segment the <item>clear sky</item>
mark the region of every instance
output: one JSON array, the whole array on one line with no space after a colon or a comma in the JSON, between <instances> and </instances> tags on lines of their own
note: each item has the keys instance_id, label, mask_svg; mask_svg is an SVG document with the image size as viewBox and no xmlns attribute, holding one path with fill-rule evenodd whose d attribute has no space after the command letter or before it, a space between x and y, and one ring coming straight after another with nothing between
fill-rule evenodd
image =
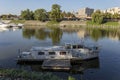
<instances>
[{"instance_id":1,"label":"clear sky","mask_svg":"<svg viewBox=\"0 0 120 80\"><path fill-rule=\"evenodd\" d=\"M21 10L24 10L28 8L28 9L33 10L40 8L43 8L47 10L48 11L52 10L51 9L52 4L57 4L61 5L61 10L66 11L72 11L70 12L75 11L75 12L77 11L81 8L86 7L88 7L96 9L101 9L103 10L109 8L118 6L119 8L120 6L120 0L0 0L0 14L10 14L8 13L15 14L20 14Z\"/></svg>"}]
</instances>

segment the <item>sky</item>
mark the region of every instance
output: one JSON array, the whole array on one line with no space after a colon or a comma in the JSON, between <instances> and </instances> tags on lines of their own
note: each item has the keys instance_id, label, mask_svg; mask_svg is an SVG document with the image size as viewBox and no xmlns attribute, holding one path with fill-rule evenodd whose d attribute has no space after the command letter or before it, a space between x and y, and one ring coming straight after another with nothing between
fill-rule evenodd
<instances>
[{"instance_id":1,"label":"sky","mask_svg":"<svg viewBox=\"0 0 120 80\"><path fill-rule=\"evenodd\" d=\"M120 7L120 0L0 0L0 14L14 14L19 15L21 11L22 10L29 9L34 11L35 10L40 8L44 8L45 10L50 11L51 9L52 4L59 4L61 6L61 10L64 11L68 11L72 12L73 11L77 12L80 8L89 7L91 8L104 10L108 8L116 7Z\"/></svg>"}]
</instances>

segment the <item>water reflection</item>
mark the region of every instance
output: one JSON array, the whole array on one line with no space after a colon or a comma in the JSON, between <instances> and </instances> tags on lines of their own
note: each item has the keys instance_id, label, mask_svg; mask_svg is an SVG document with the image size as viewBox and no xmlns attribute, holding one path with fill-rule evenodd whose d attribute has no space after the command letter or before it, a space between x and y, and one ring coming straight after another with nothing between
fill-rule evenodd
<instances>
[{"instance_id":1,"label":"water reflection","mask_svg":"<svg viewBox=\"0 0 120 80\"><path fill-rule=\"evenodd\" d=\"M119 55L120 49L119 51L120 45L120 30L114 29L95 29L87 28L81 29L83 28L77 29L68 29L64 30L58 29L48 29L44 28L40 29L36 29L24 28L23 30L19 30L13 31L15 30L9 30L2 32L0 32L0 67L7 68L23 68L27 70L29 69L35 71L39 71L46 72L46 70L41 69L41 65L37 64L33 64L27 65L28 64L22 65L16 65L16 63L15 59L17 58L18 54L18 49L22 49L20 50L23 51L28 50L35 45L44 46L51 46L51 44L56 44L60 45L65 42L69 42L76 41L76 39L85 38L87 37L87 41L85 42L96 41L99 43L97 44L101 44L102 48L99 55L100 61L100 66L99 64L99 60L87 61L85 61L81 63L78 65L73 65L72 69L69 71L57 71L51 70L47 72L52 72L52 73L57 75L63 78L63 80L70 80L75 78L77 80L82 80L81 77L81 75L84 79L85 80L119 80L120 78L119 73L120 75L120 57L119 59L120 53ZM116 40L116 42L114 42L111 40Z\"/></svg>"},{"instance_id":2,"label":"water reflection","mask_svg":"<svg viewBox=\"0 0 120 80\"><path fill-rule=\"evenodd\" d=\"M23 32L23 37L29 39L34 36L35 32L35 30L33 29L23 29L22 32L23 30L22 34Z\"/></svg>"},{"instance_id":3,"label":"water reflection","mask_svg":"<svg viewBox=\"0 0 120 80\"><path fill-rule=\"evenodd\" d=\"M85 38L89 36L91 36L89 37L95 41L99 41L98 40L106 37L112 40L119 41L120 39L120 30L118 29L109 29L95 28L85 28L87 29L82 30L84 29L80 29L77 33L80 38Z\"/></svg>"},{"instance_id":4,"label":"water reflection","mask_svg":"<svg viewBox=\"0 0 120 80\"><path fill-rule=\"evenodd\" d=\"M21 69L28 67L30 67L31 70L34 71L47 72L45 71L50 72L51 72L56 75L65 79L66 80L70 78L74 78L76 80L81 79L82 80L81 77L84 76L84 72L87 70L92 69L99 69L100 67L99 59L97 58L98 59L94 59L86 61L80 61L80 62L76 64L72 64L72 68L69 70L52 70L54 69L49 70L51 69L47 70L42 69L41 64L40 66L40 62L39 64L35 63L31 63L25 64L27 63L19 64L20 68L23 68ZM73 76L74 74L79 75L83 75L78 77L80 78ZM62 73L64 74L61 74Z\"/></svg>"},{"instance_id":5,"label":"water reflection","mask_svg":"<svg viewBox=\"0 0 120 80\"><path fill-rule=\"evenodd\" d=\"M24 28L23 31L23 37L28 39L32 39L30 38L35 37L36 39L43 40L47 40L45 39L50 38L51 39L53 44L55 44L59 43L61 39L63 34L61 29L59 28L50 28L48 29L44 28L38 29L34 29Z\"/></svg>"},{"instance_id":6,"label":"water reflection","mask_svg":"<svg viewBox=\"0 0 120 80\"><path fill-rule=\"evenodd\" d=\"M67 33L70 34L78 32L77 33L79 38L85 38L89 36L89 37L95 41L98 41L99 39L107 37L108 38L112 40L118 40L116 41L120 40L120 30L116 29L108 29L94 28L88 28L84 29L86 28L72 29L74 30L70 29L71 30L65 29L61 30L60 28L50 28L48 29L44 28L38 29L34 29L24 28L23 31L23 37L28 39L32 39L30 38L34 37L39 40L47 40L45 39L49 38L51 39L53 44L55 44L59 43L62 37L63 33Z\"/></svg>"},{"instance_id":7,"label":"water reflection","mask_svg":"<svg viewBox=\"0 0 120 80\"><path fill-rule=\"evenodd\" d=\"M63 34L61 29L59 28L53 28L51 32L49 34L49 39L50 37L52 39L52 43L55 44L60 42L60 38L61 39Z\"/></svg>"}]
</instances>

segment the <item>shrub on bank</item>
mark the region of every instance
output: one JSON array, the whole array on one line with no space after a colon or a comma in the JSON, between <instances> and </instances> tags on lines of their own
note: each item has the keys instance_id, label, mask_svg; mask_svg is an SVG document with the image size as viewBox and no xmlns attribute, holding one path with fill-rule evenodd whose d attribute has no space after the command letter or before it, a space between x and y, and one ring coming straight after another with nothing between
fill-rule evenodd
<instances>
[{"instance_id":1,"label":"shrub on bank","mask_svg":"<svg viewBox=\"0 0 120 80\"><path fill-rule=\"evenodd\" d=\"M112 21L101 24L98 24L91 21L87 21L87 25L98 26L102 26L100 25L107 26L119 26L120 25L119 22L114 22Z\"/></svg>"},{"instance_id":2,"label":"shrub on bank","mask_svg":"<svg viewBox=\"0 0 120 80\"><path fill-rule=\"evenodd\" d=\"M18 80L16 79L23 80L61 80L61 79L54 75L50 73L46 72L42 73L43 72L34 72L22 70L10 69L0 69L0 79L7 80Z\"/></svg>"},{"instance_id":3,"label":"shrub on bank","mask_svg":"<svg viewBox=\"0 0 120 80\"><path fill-rule=\"evenodd\" d=\"M54 21L50 21L45 25L49 27L59 26L59 22Z\"/></svg>"}]
</instances>

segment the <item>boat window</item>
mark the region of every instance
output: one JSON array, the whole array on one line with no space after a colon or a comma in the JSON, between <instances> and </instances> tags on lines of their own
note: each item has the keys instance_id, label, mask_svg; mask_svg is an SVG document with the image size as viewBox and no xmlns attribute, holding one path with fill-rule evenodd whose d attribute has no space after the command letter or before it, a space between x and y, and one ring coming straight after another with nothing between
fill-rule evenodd
<instances>
[{"instance_id":1,"label":"boat window","mask_svg":"<svg viewBox=\"0 0 120 80\"><path fill-rule=\"evenodd\" d=\"M66 52L60 52L60 55L66 55Z\"/></svg>"},{"instance_id":2,"label":"boat window","mask_svg":"<svg viewBox=\"0 0 120 80\"><path fill-rule=\"evenodd\" d=\"M78 48L83 48L83 45L78 45Z\"/></svg>"},{"instance_id":3,"label":"boat window","mask_svg":"<svg viewBox=\"0 0 120 80\"><path fill-rule=\"evenodd\" d=\"M49 55L55 55L55 52L49 52Z\"/></svg>"},{"instance_id":4,"label":"boat window","mask_svg":"<svg viewBox=\"0 0 120 80\"><path fill-rule=\"evenodd\" d=\"M73 49L76 49L77 47L77 45L73 45Z\"/></svg>"},{"instance_id":5,"label":"boat window","mask_svg":"<svg viewBox=\"0 0 120 80\"><path fill-rule=\"evenodd\" d=\"M38 55L44 55L44 52L38 52Z\"/></svg>"},{"instance_id":6,"label":"boat window","mask_svg":"<svg viewBox=\"0 0 120 80\"><path fill-rule=\"evenodd\" d=\"M93 47L94 50L98 50L98 47Z\"/></svg>"},{"instance_id":7,"label":"boat window","mask_svg":"<svg viewBox=\"0 0 120 80\"><path fill-rule=\"evenodd\" d=\"M65 48L67 49L71 49L71 45L66 45Z\"/></svg>"}]
</instances>

